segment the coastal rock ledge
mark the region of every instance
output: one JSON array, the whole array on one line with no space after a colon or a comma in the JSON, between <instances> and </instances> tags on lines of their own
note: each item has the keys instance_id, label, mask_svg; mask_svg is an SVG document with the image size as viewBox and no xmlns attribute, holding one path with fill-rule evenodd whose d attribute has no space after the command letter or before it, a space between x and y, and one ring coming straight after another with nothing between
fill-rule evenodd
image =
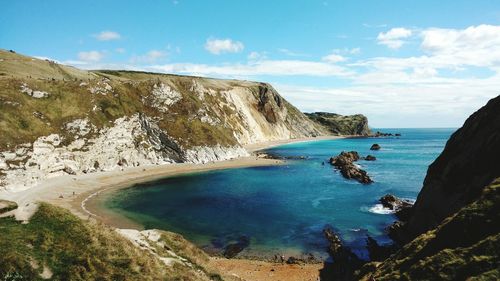
<instances>
[{"instance_id":1,"label":"coastal rock ledge","mask_svg":"<svg viewBox=\"0 0 500 281\"><path fill-rule=\"evenodd\" d=\"M354 162L360 159L358 152L354 151L347 152L343 151L337 156L330 158L329 163L337 168L341 173L344 178L350 179L354 179L361 183L365 184L369 184L373 182L373 181L369 176L366 171L363 170L353 163Z\"/></svg>"}]
</instances>

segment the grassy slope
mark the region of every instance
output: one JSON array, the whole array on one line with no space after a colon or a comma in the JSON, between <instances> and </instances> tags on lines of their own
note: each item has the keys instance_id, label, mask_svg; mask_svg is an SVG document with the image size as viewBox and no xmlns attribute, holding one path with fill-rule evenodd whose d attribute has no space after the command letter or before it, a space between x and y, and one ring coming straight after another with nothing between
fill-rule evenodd
<instances>
[{"instance_id":1,"label":"grassy slope","mask_svg":"<svg viewBox=\"0 0 500 281\"><path fill-rule=\"evenodd\" d=\"M175 262L173 266L167 266L147 252L141 250L109 228L101 224L84 222L63 209L42 203L39 209L28 224L22 224L10 218L0 218L0 280L39 280L44 266L48 267L52 271L54 280L210 280L221 280L219 275L204 268L204 263L208 262L208 257L200 250L176 234L164 232L160 241L165 242L166 247L155 249L160 254L167 248L174 250L177 254L189 260L196 265L192 268ZM23 279L14 279L14 275Z\"/></svg>"},{"instance_id":2,"label":"grassy slope","mask_svg":"<svg viewBox=\"0 0 500 281\"><path fill-rule=\"evenodd\" d=\"M0 130L0 150L13 147L18 144L32 142L38 137L52 133L58 133L70 137L62 126L73 119L88 117L97 128L109 126L114 119L140 112L162 120L158 124L174 138L178 140L186 147L201 145L235 145L235 140L231 130L220 126L212 126L195 118L189 118L190 114L197 111L203 104L214 105L219 103L218 97L206 96L208 100L202 101L195 96L188 93L193 77L136 72L104 71L88 72L42 60L35 59L0 50ZM148 99L154 84L161 82L184 94L183 99L170 108L168 112L163 113L142 103L143 98ZM107 95L91 94L86 86L79 86L83 82L94 85L104 78L110 78L109 84L113 87L113 92ZM22 83L27 83L29 88L50 93L48 98L36 99L20 92ZM219 80L219 84L229 85L245 83L256 88L258 83ZM216 86L216 80L198 78ZM229 109L222 107L229 114Z\"/></svg>"},{"instance_id":3,"label":"grassy slope","mask_svg":"<svg viewBox=\"0 0 500 281\"><path fill-rule=\"evenodd\" d=\"M358 277L363 280L369 280L373 277L377 280L500 280L500 274L500 210L500 177L485 189L480 199L465 207L455 214L444 221L438 228L421 235L415 239L389 258L381 263L372 263L367 265L359 272Z\"/></svg>"},{"instance_id":4,"label":"grassy slope","mask_svg":"<svg viewBox=\"0 0 500 281\"><path fill-rule=\"evenodd\" d=\"M20 144L32 142L41 136L56 133L64 136L69 142L72 137L64 128L65 123L78 118L88 118L98 129L110 126L115 119L141 112L157 120L160 127L186 148L195 146L219 144L223 146L235 145L237 141L230 126L212 125L201 121L197 113L199 109L203 109L212 117L231 124L239 121L234 111L226 105L227 102L220 92L235 86L246 87L257 97L261 83L244 81L212 79L186 76L130 71L85 71L43 60L36 59L0 50L0 150L10 149ZM181 100L168 108L168 112L161 112L147 102L153 100L151 93L154 85L162 82L183 95ZM194 80L215 91L215 95L205 95L203 100L191 90ZM90 93L89 89L104 80L108 78L107 82L114 89L106 95ZM30 89L48 92L50 97L37 99L20 92L21 87L25 82ZM295 107L285 102L289 110L290 126L294 126L298 122L293 122L299 115L303 116Z\"/></svg>"}]
</instances>

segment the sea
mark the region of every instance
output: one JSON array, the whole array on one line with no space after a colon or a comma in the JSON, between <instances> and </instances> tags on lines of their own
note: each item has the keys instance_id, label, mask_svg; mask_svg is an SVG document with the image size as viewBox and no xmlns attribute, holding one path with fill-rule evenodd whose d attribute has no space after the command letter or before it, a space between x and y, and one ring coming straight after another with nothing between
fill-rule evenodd
<instances>
[{"instance_id":1,"label":"sea","mask_svg":"<svg viewBox=\"0 0 500 281\"><path fill-rule=\"evenodd\" d=\"M160 229L179 233L187 239L210 253L220 253L226 245L243 240L249 242L239 257L269 258L275 255L313 255L319 259L328 260L327 243L322 230L329 226L338 233L344 244L351 248L361 259L368 259L366 248L366 239L368 235L382 244L391 244L385 229L397 219L391 211L382 207L378 199L386 194L392 194L404 199L415 200L421 188L428 167L442 151L448 139L455 129L378 129L383 132L400 133L401 137L354 138L300 142L281 145L264 151L274 155L291 158L281 165L261 167L238 168L181 175L139 184L110 193L103 203L106 209L123 216L149 229ZM327 161L342 151L357 151L361 156L374 155L377 161L358 160L357 164L367 171L374 183L366 185L353 180L346 179ZM382 148L377 151L369 150L375 142Z\"/></svg>"}]
</instances>

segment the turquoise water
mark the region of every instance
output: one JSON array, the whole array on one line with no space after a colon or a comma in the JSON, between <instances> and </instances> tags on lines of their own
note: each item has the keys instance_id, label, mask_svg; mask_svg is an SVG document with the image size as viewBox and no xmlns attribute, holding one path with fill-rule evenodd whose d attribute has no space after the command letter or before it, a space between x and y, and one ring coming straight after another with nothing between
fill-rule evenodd
<instances>
[{"instance_id":1,"label":"turquoise water","mask_svg":"<svg viewBox=\"0 0 500 281\"><path fill-rule=\"evenodd\" d=\"M258 255L272 255L276 253L311 253L325 257L327 244L321 232L327 224L339 232L342 239L362 257L367 257L364 249L366 234L370 235L382 243L390 242L384 232L385 228L395 220L394 216L377 207L378 199L388 193L404 198L415 199L421 187L428 166L441 152L453 129L391 129L386 131L403 133L401 138L351 139L328 140L289 144L273 148L267 151L283 156L308 156L305 160L290 160L281 166L243 168L199 173L168 178L139 185L111 194L105 203L107 207L149 228L165 229L180 233L199 246L209 249L222 245L243 235L250 238L250 245L242 254L247 256ZM359 164L365 169L375 182L370 185L363 185L355 181L345 179L327 163L328 158L344 150L356 150L363 156L370 154L377 156L377 160L372 162L359 160ZM378 142L383 148L379 151L369 151L370 145Z\"/></svg>"}]
</instances>

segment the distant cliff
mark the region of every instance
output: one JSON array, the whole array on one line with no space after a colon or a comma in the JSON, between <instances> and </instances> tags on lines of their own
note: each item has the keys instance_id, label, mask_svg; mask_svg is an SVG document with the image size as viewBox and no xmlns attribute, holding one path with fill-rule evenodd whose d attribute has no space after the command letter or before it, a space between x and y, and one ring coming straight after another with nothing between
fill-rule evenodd
<instances>
[{"instance_id":1,"label":"distant cliff","mask_svg":"<svg viewBox=\"0 0 500 281\"><path fill-rule=\"evenodd\" d=\"M368 263L358 272L353 280L500 280L500 259L499 255L500 243L500 166L497 161L500 157L500 96L491 100L482 108L469 117L462 127L452 135L440 156L430 165L421 191L407 221L395 223L390 230L390 235L402 245L401 249L384 261Z\"/></svg>"},{"instance_id":2,"label":"distant cliff","mask_svg":"<svg viewBox=\"0 0 500 281\"><path fill-rule=\"evenodd\" d=\"M55 63L0 50L0 169L0 185L12 188L28 188L42 179L61 175L87 173L126 167L178 162L202 163L248 155L243 145L266 141L318 136L328 134L326 129L312 121L277 93L273 87L264 83L125 71L85 71Z\"/></svg>"},{"instance_id":3,"label":"distant cliff","mask_svg":"<svg viewBox=\"0 0 500 281\"><path fill-rule=\"evenodd\" d=\"M354 115L345 116L333 113L321 112L316 112L314 113L305 113L307 117L325 127L331 134L340 135L355 135L366 136L371 133L368 124L368 120L365 116L360 114Z\"/></svg>"}]
</instances>

